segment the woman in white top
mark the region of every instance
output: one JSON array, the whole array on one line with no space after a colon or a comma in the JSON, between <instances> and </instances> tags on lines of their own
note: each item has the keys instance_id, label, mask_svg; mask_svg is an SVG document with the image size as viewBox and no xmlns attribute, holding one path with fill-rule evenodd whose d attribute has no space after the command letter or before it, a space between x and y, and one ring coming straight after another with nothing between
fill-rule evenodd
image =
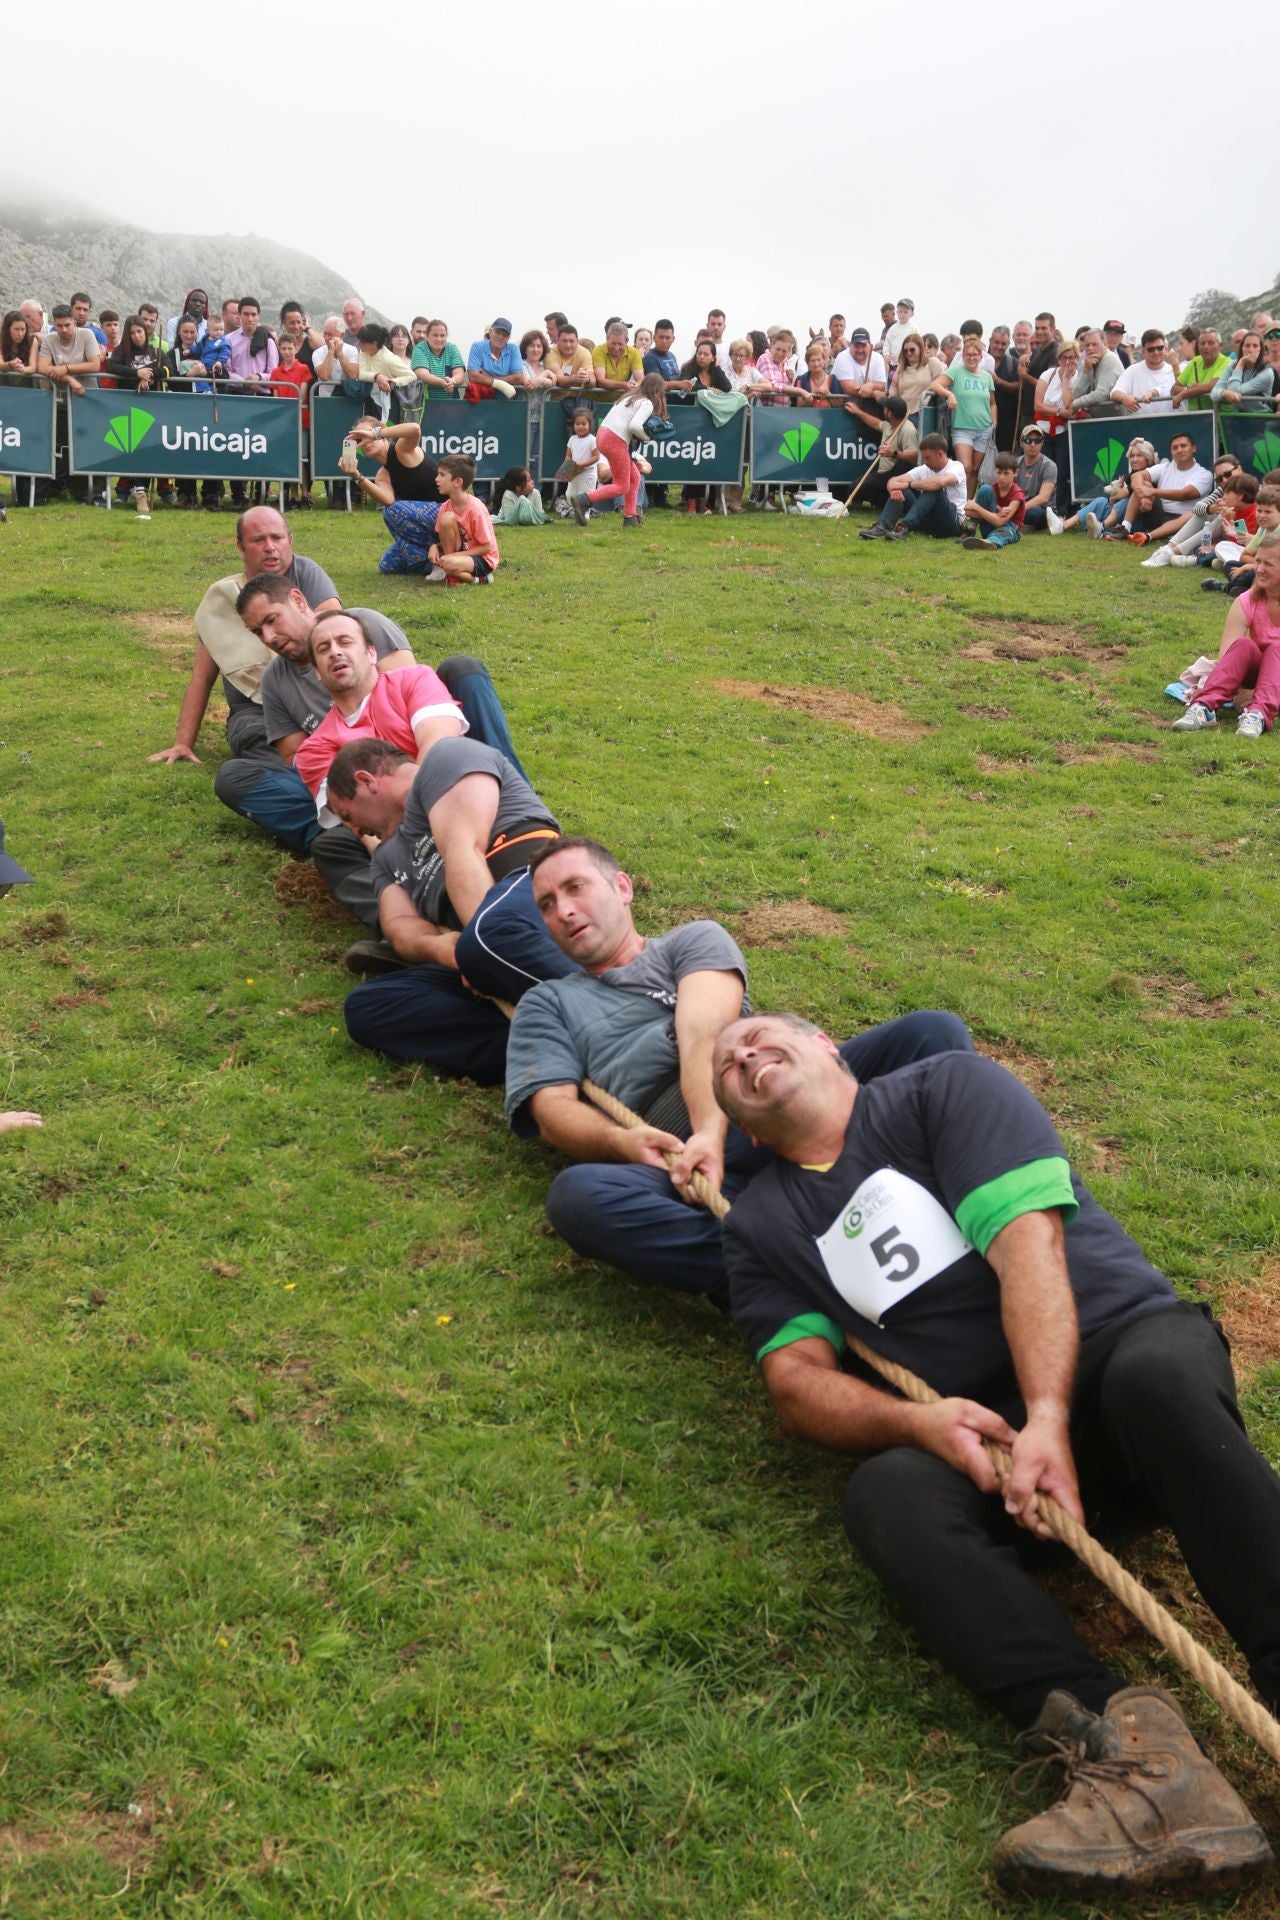
<instances>
[{"instance_id":1,"label":"woman in white top","mask_svg":"<svg viewBox=\"0 0 1280 1920\"><path fill-rule=\"evenodd\" d=\"M742 339L731 342L729 350L729 366L725 371L732 391L740 393L748 390L753 385L755 376L751 356L750 342Z\"/></svg>"},{"instance_id":2,"label":"woman in white top","mask_svg":"<svg viewBox=\"0 0 1280 1920\"><path fill-rule=\"evenodd\" d=\"M632 452L632 442L644 439L648 421L655 416L664 423L669 421L666 386L660 374L645 375L637 388L621 397L601 422L596 435L599 452L609 461L612 478L609 484L572 499L573 514L580 525L586 525L589 507L621 495L623 499L623 527L639 526L637 499L641 476L651 470L648 462Z\"/></svg>"},{"instance_id":3,"label":"woman in white top","mask_svg":"<svg viewBox=\"0 0 1280 1920\"><path fill-rule=\"evenodd\" d=\"M1080 369L1080 347L1074 339L1068 339L1059 346L1057 363L1037 380L1034 407L1034 419L1045 428L1046 439L1043 451L1056 464L1058 476L1055 503L1058 516L1069 513L1071 504L1070 479L1068 454L1069 440L1067 426L1072 414L1071 389Z\"/></svg>"}]
</instances>

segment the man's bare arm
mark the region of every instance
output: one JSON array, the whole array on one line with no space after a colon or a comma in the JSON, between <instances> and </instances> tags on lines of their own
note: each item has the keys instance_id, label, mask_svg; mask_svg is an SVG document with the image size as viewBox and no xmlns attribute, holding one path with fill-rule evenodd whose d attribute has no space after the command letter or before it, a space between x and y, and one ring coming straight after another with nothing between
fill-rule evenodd
<instances>
[{"instance_id":1,"label":"man's bare arm","mask_svg":"<svg viewBox=\"0 0 1280 1920\"><path fill-rule=\"evenodd\" d=\"M384 889L379 899L379 918L383 934L401 958L413 964L432 963L445 966L455 966L454 952L458 935L451 930L439 928L419 914L408 892L398 885L393 884Z\"/></svg>"},{"instance_id":2,"label":"man's bare arm","mask_svg":"<svg viewBox=\"0 0 1280 1920\"><path fill-rule=\"evenodd\" d=\"M673 1183L683 1189L692 1171L697 1170L718 1190L722 1182L727 1119L714 1097L711 1064L714 1043L721 1030L741 1014L744 995L742 977L734 970L703 970L684 975L677 987L675 1026L682 1093L692 1132L671 1172Z\"/></svg>"},{"instance_id":3,"label":"man's bare arm","mask_svg":"<svg viewBox=\"0 0 1280 1920\"><path fill-rule=\"evenodd\" d=\"M1062 1218L1057 1209L1031 1211L1010 1222L994 1237L985 1256L1000 1280L1002 1321L1028 1418L1013 1447L1013 1471L1006 1492L1006 1509L1026 1527L1043 1532L1037 1518L1036 1490L1046 1491L1077 1518L1083 1520L1068 1432L1078 1343L1078 1326L1066 1259Z\"/></svg>"},{"instance_id":4,"label":"man's bare arm","mask_svg":"<svg viewBox=\"0 0 1280 1920\"><path fill-rule=\"evenodd\" d=\"M172 747L149 756L150 761L171 763L180 759L199 764L194 747L219 670L213 657L202 641L198 640L192 670L182 701Z\"/></svg>"},{"instance_id":5,"label":"man's bare arm","mask_svg":"<svg viewBox=\"0 0 1280 1920\"><path fill-rule=\"evenodd\" d=\"M492 836L500 794L498 777L479 771L465 776L431 806L427 820L444 864L446 894L459 921L465 924L479 907L491 885L491 874L485 856Z\"/></svg>"},{"instance_id":6,"label":"man's bare arm","mask_svg":"<svg viewBox=\"0 0 1280 1920\"><path fill-rule=\"evenodd\" d=\"M981 1441L987 1436L1009 1446L1015 1437L1001 1416L975 1402L955 1397L921 1407L864 1383L840 1370L833 1347L821 1337L808 1337L776 1350L762 1361L763 1378L786 1432L841 1450L875 1452L906 1444L935 1454L964 1473L984 1492L997 1491L997 1476Z\"/></svg>"},{"instance_id":7,"label":"man's bare arm","mask_svg":"<svg viewBox=\"0 0 1280 1920\"><path fill-rule=\"evenodd\" d=\"M577 1161L629 1163L665 1167L665 1152L679 1152L683 1144L677 1137L654 1127L624 1128L582 1098L577 1085L565 1083L542 1088L531 1097L530 1110L543 1140Z\"/></svg>"}]
</instances>

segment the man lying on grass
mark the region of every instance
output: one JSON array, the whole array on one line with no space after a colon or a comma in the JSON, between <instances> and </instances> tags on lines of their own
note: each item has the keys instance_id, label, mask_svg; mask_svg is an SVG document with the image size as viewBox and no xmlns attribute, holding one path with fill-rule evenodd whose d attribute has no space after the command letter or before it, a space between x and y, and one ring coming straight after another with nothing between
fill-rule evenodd
<instances>
[{"instance_id":1,"label":"man lying on grass","mask_svg":"<svg viewBox=\"0 0 1280 1920\"><path fill-rule=\"evenodd\" d=\"M732 1196L771 1158L726 1123L714 1097L710 1067L714 1036L746 1007L747 963L727 930L711 921L698 920L646 939L632 918L633 883L612 854L590 838L568 838L549 844L530 861L534 899L549 934L574 967L527 992L517 1007L507 1051L506 1109L509 1126L522 1138L540 1137L580 1163L556 1176L547 1197L547 1214L556 1230L579 1254L616 1266L633 1277L692 1293L723 1297L725 1282L719 1222L683 1197L695 1170ZM964 1024L947 1012L920 1012L886 1023L845 1042L841 1052L865 1080L943 1049L969 1048ZM634 1130L621 1127L582 1097L582 1080L590 1079L644 1117L646 1125Z\"/></svg>"},{"instance_id":2,"label":"man lying on grass","mask_svg":"<svg viewBox=\"0 0 1280 1920\"><path fill-rule=\"evenodd\" d=\"M559 824L516 766L492 747L469 739L444 737L429 743L416 758L383 738L356 739L342 748L328 768L327 802L353 834L377 839L370 870L383 933L404 967L361 985L348 996L344 1010L349 1033L356 1042L400 1059L419 1061L490 1084L502 1081L509 1025L494 1000L515 1001L535 983L575 969L550 939L532 900L528 869L532 852L559 838Z\"/></svg>"},{"instance_id":3,"label":"man lying on grass","mask_svg":"<svg viewBox=\"0 0 1280 1920\"><path fill-rule=\"evenodd\" d=\"M740 1018L717 1036L711 1071L723 1112L778 1157L735 1204L724 1231L733 1312L788 1432L872 1457L855 1471L845 1498L845 1529L934 1657L1022 1730L1025 1747L1064 1769L1065 1798L1000 1840L994 1866L1003 1886L1084 1897L1139 1886L1225 1886L1272 1863L1270 1847L1243 1803L1199 1750L1174 1701L1157 1687L1128 1686L1085 1646L1031 1572L1054 1550L1043 1544L1037 1496L1047 1494L1096 1532L1170 1526L1202 1593L1247 1656L1254 1684L1271 1710L1280 1707L1280 1481L1244 1434L1225 1338L1205 1308L1179 1301L1168 1281L1071 1173L1051 1120L1030 1092L995 1062L964 1052L944 1053L862 1086L823 1032L789 1015ZM944 1398L919 1407L849 1367L844 1334L924 1377ZM1013 1470L1000 1486L982 1436L1010 1448Z\"/></svg>"}]
</instances>

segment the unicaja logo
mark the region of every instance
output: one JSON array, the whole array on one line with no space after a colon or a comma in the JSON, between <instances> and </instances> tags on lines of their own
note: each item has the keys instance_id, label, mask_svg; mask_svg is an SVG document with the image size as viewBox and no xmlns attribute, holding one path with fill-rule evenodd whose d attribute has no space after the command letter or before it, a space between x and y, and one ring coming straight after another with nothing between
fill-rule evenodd
<instances>
[{"instance_id":1,"label":"unicaja logo","mask_svg":"<svg viewBox=\"0 0 1280 1920\"><path fill-rule=\"evenodd\" d=\"M143 442L156 417L143 409L134 406L129 412L115 417L110 421L104 436L104 443L122 454L130 454Z\"/></svg>"},{"instance_id":2,"label":"unicaja logo","mask_svg":"<svg viewBox=\"0 0 1280 1920\"><path fill-rule=\"evenodd\" d=\"M1255 444L1251 464L1260 476L1280 467L1280 435L1266 431Z\"/></svg>"},{"instance_id":3,"label":"unicaja logo","mask_svg":"<svg viewBox=\"0 0 1280 1920\"><path fill-rule=\"evenodd\" d=\"M806 458L820 438L819 428L807 423L803 423L783 435L779 448L780 457L792 464L799 464Z\"/></svg>"},{"instance_id":4,"label":"unicaja logo","mask_svg":"<svg viewBox=\"0 0 1280 1920\"><path fill-rule=\"evenodd\" d=\"M1109 439L1100 450L1095 461L1094 476L1106 484L1114 480L1125 458L1125 450L1121 442L1115 439Z\"/></svg>"}]
</instances>

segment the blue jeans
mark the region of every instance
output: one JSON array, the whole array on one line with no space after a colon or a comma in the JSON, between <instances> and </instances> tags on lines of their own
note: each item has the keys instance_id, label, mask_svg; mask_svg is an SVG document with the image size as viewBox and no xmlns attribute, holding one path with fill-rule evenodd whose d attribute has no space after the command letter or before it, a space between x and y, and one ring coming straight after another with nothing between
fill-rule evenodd
<instances>
[{"instance_id":1,"label":"blue jeans","mask_svg":"<svg viewBox=\"0 0 1280 1920\"><path fill-rule=\"evenodd\" d=\"M460 935L456 949L457 969L428 963L370 979L352 991L344 1004L348 1031L355 1043L398 1059L420 1061L485 1084L498 1084L504 1077L509 1022L492 1001L496 998L516 1002L533 984L580 970L552 941L535 904L527 868L506 876L492 887Z\"/></svg>"},{"instance_id":2,"label":"blue jeans","mask_svg":"<svg viewBox=\"0 0 1280 1920\"><path fill-rule=\"evenodd\" d=\"M1020 537L1020 529L1010 522L998 527L987 527L982 536L984 543L998 548L1016 543ZM973 502L991 512L999 511L999 504L994 488L985 484L979 487Z\"/></svg>"},{"instance_id":3,"label":"blue jeans","mask_svg":"<svg viewBox=\"0 0 1280 1920\"><path fill-rule=\"evenodd\" d=\"M909 505L889 496L879 517L879 523L889 528L901 521L912 532L924 532L939 538L954 538L960 533L959 517L943 489L920 491L910 489L907 496Z\"/></svg>"},{"instance_id":4,"label":"blue jeans","mask_svg":"<svg viewBox=\"0 0 1280 1920\"><path fill-rule=\"evenodd\" d=\"M429 549L435 538L435 529L440 503L409 500L395 502L383 511L384 522L392 538L392 544L379 560L379 571L384 574L423 574L430 570Z\"/></svg>"},{"instance_id":5,"label":"blue jeans","mask_svg":"<svg viewBox=\"0 0 1280 1920\"><path fill-rule=\"evenodd\" d=\"M665 1169L625 1164L588 1163L571 1166L557 1176L547 1195L546 1212L555 1231L580 1255L615 1267L634 1278L688 1293L720 1294L726 1284L719 1223L708 1211L680 1200ZM839 1053L860 1081L867 1081L942 1051L974 1051L965 1025L950 1012L928 1011L904 1016L847 1040ZM773 1157L771 1150L754 1146L738 1128L730 1126L726 1143L723 1191L730 1202Z\"/></svg>"}]
</instances>

